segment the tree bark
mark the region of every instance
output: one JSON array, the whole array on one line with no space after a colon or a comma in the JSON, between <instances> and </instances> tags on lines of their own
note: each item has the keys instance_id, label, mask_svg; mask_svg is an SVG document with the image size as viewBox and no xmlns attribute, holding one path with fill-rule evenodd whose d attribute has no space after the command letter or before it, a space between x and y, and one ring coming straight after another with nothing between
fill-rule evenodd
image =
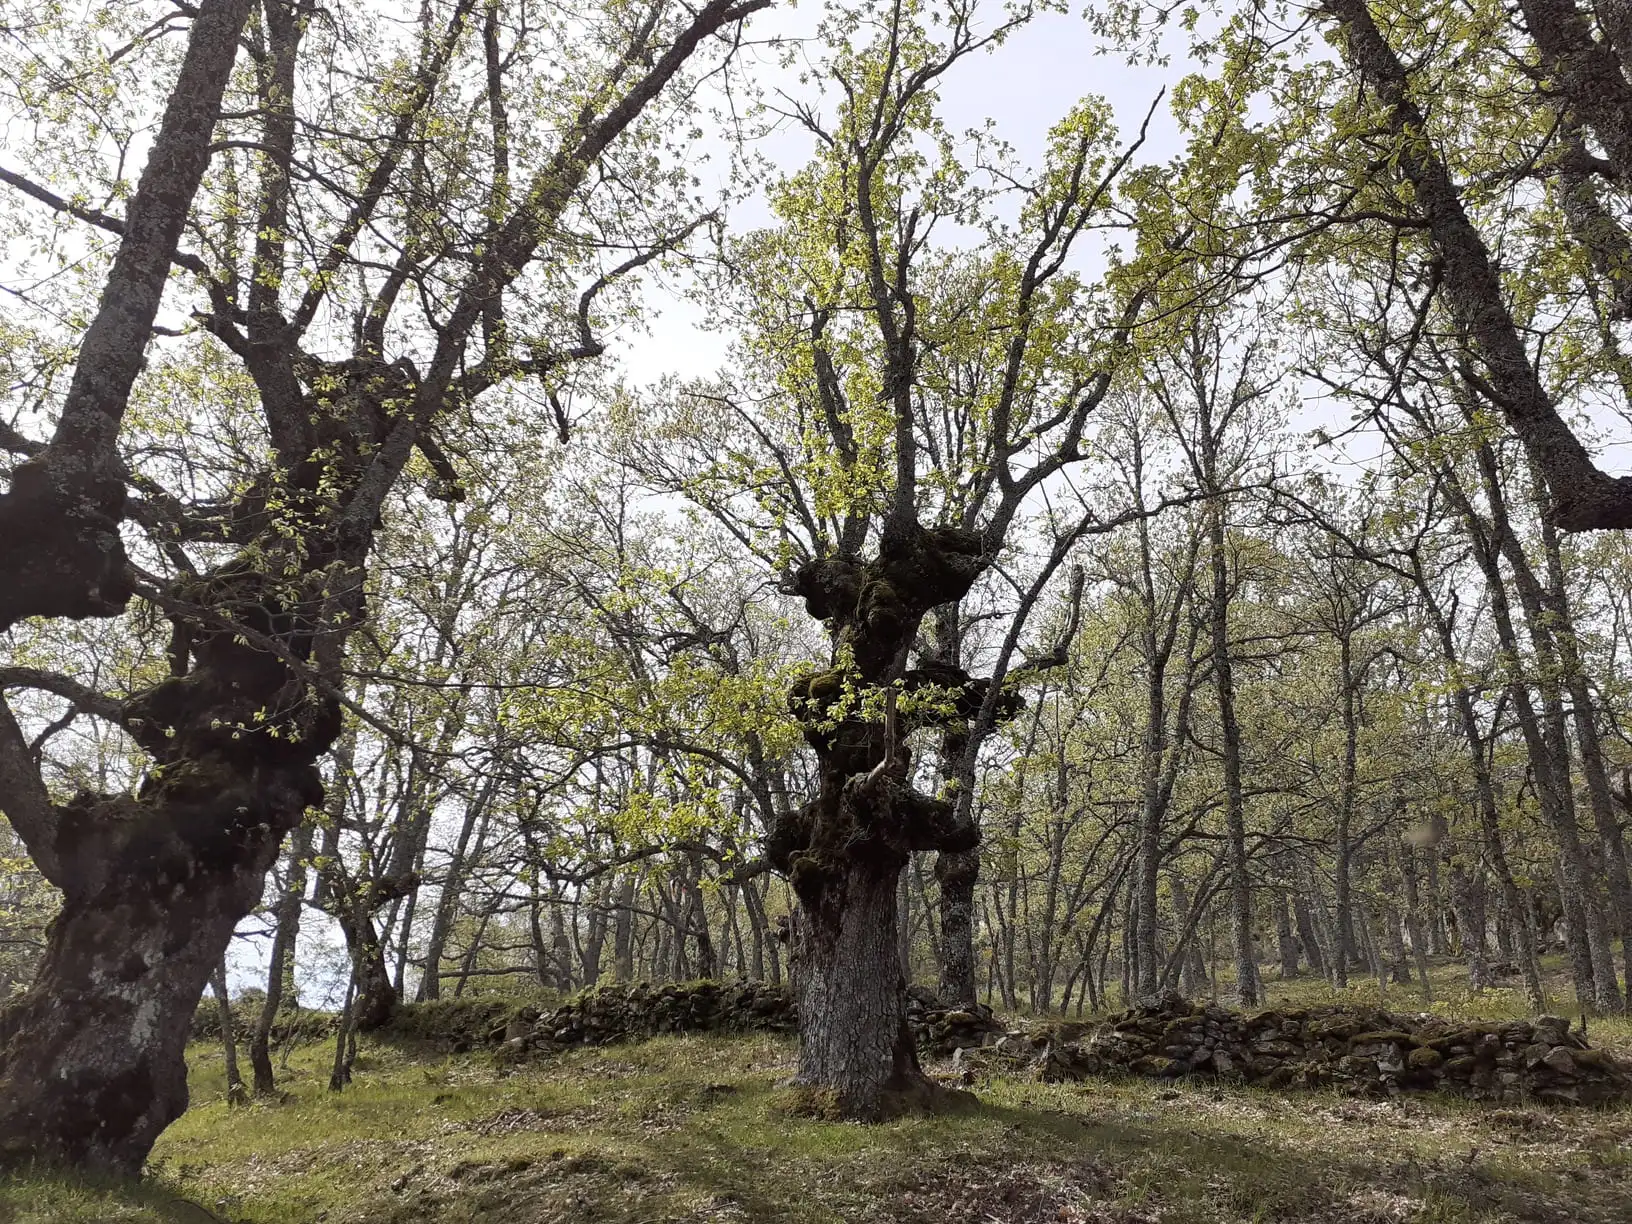
<instances>
[{"instance_id":1,"label":"tree bark","mask_svg":"<svg viewBox=\"0 0 1632 1224\"><path fill-rule=\"evenodd\" d=\"M275 931L269 959L266 993L249 1045L249 1055L256 1096L269 1095L275 1091L275 1077L270 1057L270 1040L273 1026L284 1006L286 988L292 979L294 957L302 912L313 829L309 822L303 821L292 836L288 856L288 874L274 909Z\"/></svg>"},{"instance_id":2,"label":"tree bark","mask_svg":"<svg viewBox=\"0 0 1632 1224\"><path fill-rule=\"evenodd\" d=\"M939 989L942 999L949 1002L974 1003L977 999L974 951L974 929L975 891L978 880L979 850L937 854L934 871L939 887L939 909L943 955Z\"/></svg>"},{"instance_id":3,"label":"tree bark","mask_svg":"<svg viewBox=\"0 0 1632 1224\"><path fill-rule=\"evenodd\" d=\"M248 1099L237 1056L237 1039L227 984L226 963L224 958L216 967L211 977L211 987L217 1002L223 1050L228 1106L242 1105Z\"/></svg>"},{"instance_id":4,"label":"tree bark","mask_svg":"<svg viewBox=\"0 0 1632 1224\"><path fill-rule=\"evenodd\" d=\"M1251 889L1246 846L1245 808L1241 772L1241 735L1236 715L1233 670L1228 637L1228 608L1230 593L1224 537L1222 504L1216 501L1209 516L1211 544L1212 594L1210 613L1215 688L1219 713L1229 855L1232 942L1238 987L1243 1006L1258 1004L1260 993L1252 924Z\"/></svg>"},{"instance_id":5,"label":"tree bark","mask_svg":"<svg viewBox=\"0 0 1632 1224\"><path fill-rule=\"evenodd\" d=\"M1429 238L1443 265L1444 296L1450 313L1486 372L1494 392L1491 399L1550 486L1553 522L1566 531L1632 527L1632 477L1612 477L1599 469L1559 413L1524 345L1487 245L1466 212L1461 192L1430 136L1432 128L1412 94L1408 71L1385 37L1364 0L1323 0L1321 7L1343 26L1346 56L1387 109L1388 122L1397 139L1395 155L1385 160L1412 186L1418 211L1427 223ZM1619 121L1598 123L1615 108L1589 114L1596 134L1612 143L1611 153L1620 154L1626 129ZM1544 20L1566 0L1525 0L1528 19ZM1567 58L1562 42L1550 52L1562 66ZM1576 60L1570 66L1573 72L1588 61ZM1618 97L1626 93L1623 79Z\"/></svg>"},{"instance_id":6,"label":"tree bark","mask_svg":"<svg viewBox=\"0 0 1632 1224\"><path fill-rule=\"evenodd\" d=\"M810 616L826 621L834 642L834 667L797 682L789 700L819 761L819 791L808 805L780 816L767 841L767 858L791 883L800 906L794 922L795 979L800 1005L799 1084L828 1096L840 1117L874 1118L923 1103L938 1091L920 1071L904 1022L904 989L896 940L898 879L914 850L972 851L980 834L975 824L958 822L952 805L913 790L906 730L897 716L896 696L927 688L947 692L952 711L928 716L943 725L972 719L986 698L985 685L958 669L929 663L908 671L907 658L923 616L933 607L961 599L988 563L979 534L946 528L927 529L897 513L884 528L875 560L868 563L834 557L809 562L794 577ZM883 704L882 719L849 706L845 693L872 695Z\"/></svg>"},{"instance_id":7,"label":"tree bark","mask_svg":"<svg viewBox=\"0 0 1632 1224\"><path fill-rule=\"evenodd\" d=\"M352 953L357 994L352 1007L352 1022L359 1031L368 1032L384 1026L395 1014L399 1001L372 916L364 912L353 911L336 916Z\"/></svg>"},{"instance_id":8,"label":"tree bark","mask_svg":"<svg viewBox=\"0 0 1632 1224\"><path fill-rule=\"evenodd\" d=\"M308 766L281 776L277 770L198 777L193 794L177 794L181 778L173 778L169 792L147 800L84 800L96 811L68 808L88 837L77 849L78 869L63 875L65 903L51 927L43 963L29 991L0 1011L0 1166L45 1160L128 1175L138 1173L158 1135L185 1110L188 1099L184 1053L191 1019L206 983L238 922L260 901L263 881L284 833L321 794L315 771ZM94 835L105 823L130 830L121 847L110 846Z\"/></svg>"},{"instance_id":9,"label":"tree bark","mask_svg":"<svg viewBox=\"0 0 1632 1224\"><path fill-rule=\"evenodd\" d=\"M212 136L251 0L203 0L196 9L183 60L151 150L126 213L120 245L95 314L85 333L51 444L14 471L11 486L0 501L0 632L27 616L67 617L112 616L124 610L131 591L119 526L126 504L125 478L116 448L118 434L194 197L208 165Z\"/></svg>"},{"instance_id":10,"label":"tree bark","mask_svg":"<svg viewBox=\"0 0 1632 1224\"><path fill-rule=\"evenodd\" d=\"M869 1120L887 1117L925 1092L929 1081L923 1076L905 1017L904 986L895 939L898 873L886 864L875 868L861 864L824 890L824 904L804 907L795 926L795 980L801 1020L798 1080L833 1094L832 1107L839 1116Z\"/></svg>"}]
</instances>

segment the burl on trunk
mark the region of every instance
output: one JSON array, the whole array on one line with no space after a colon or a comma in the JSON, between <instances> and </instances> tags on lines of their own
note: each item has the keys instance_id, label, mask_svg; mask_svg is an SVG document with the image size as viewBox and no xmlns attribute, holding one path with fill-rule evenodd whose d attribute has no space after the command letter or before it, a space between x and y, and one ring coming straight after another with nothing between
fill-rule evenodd
<instances>
[{"instance_id":1,"label":"burl on trunk","mask_svg":"<svg viewBox=\"0 0 1632 1224\"><path fill-rule=\"evenodd\" d=\"M914 790L907 736L916 728L969 722L983 701L988 683L951 666L929 663L906 667L920 625L928 610L964 596L990 561L979 533L910 523L887 525L873 561L828 556L809 562L794 575L793 590L805 599L807 613L826 622L834 647L832 668L796 683L789 701L819 762L819 789L812 802L781 820L770 836L770 862L790 879L800 907L793 926L794 969L800 1017L799 1085L829 1095L828 1108L840 1116L872 1120L927 1103L942 1092L921 1070L905 1021L905 989L896 943L898 877L913 851L963 851L978 844L978 828L956 823L952 804Z\"/></svg>"},{"instance_id":2,"label":"burl on trunk","mask_svg":"<svg viewBox=\"0 0 1632 1224\"><path fill-rule=\"evenodd\" d=\"M232 563L196 582L211 589L189 592L200 604L233 607L235 621L180 637L171 654L178 674L118 707L119 720L156 762L136 795L81 794L49 807L42 793L27 819L30 850L64 896L37 979L23 997L0 1011L0 1166L40 1159L125 1173L138 1172L155 1139L187 1106L184 1045L196 1003L236 924L260 900L264 876L286 834L323 792L315 762L340 728L338 702L317 692L285 659L246 640L241 630L278 638L296 660L311 655L313 633L295 607L358 603L358 572L337 568L304 577L326 587L292 603L279 579Z\"/></svg>"},{"instance_id":3,"label":"burl on trunk","mask_svg":"<svg viewBox=\"0 0 1632 1224\"><path fill-rule=\"evenodd\" d=\"M285 836L324 795L316 763L341 729L340 703L311 680L313 655L334 653L363 606L361 558L367 537L350 538L325 520L321 479L334 468L316 461L294 468L283 490L289 532L270 529L214 572L175 580L170 594L179 609L170 652L171 677L106 710L154 762L135 795L81 794L54 805L34 774L35 793L8 806L36 862L63 894L64 905L50 932L41 970L26 995L0 1010L0 1167L40 1160L123 1173L138 1172L158 1134L187 1107L185 1044L193 1011L236 925L260 899L264 878ZM20 739L8 708L1 702L0 757L15 756ZM360 471L367 452L353 440L334 447L351 473ZM27 778L26 771L11 768L1 778Z\"/></svg>"}]
</instances>

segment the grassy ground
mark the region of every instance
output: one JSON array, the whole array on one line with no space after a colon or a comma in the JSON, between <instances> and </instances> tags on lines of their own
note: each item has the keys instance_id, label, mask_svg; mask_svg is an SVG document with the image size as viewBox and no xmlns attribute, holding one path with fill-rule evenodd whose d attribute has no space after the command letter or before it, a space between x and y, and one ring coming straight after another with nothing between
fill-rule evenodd
<instances>
[{"instance_id":1,"label":"grassy ground","mask_svg":"<svg viewBox=\"0 0 1632 1224\"><path fill-rule=\"evenodd\" d=\"M1535 1109L1482 1109L1448 1100L1361 1101L1320 1094L1278 1096L1245 1088L1110 1082L1052 1086L1000 1081L979 1086L980 1104L964 1113L865 1127L790 1118L775 1083L789 1072L793 1046L781 1039L684 1037L566 1055L512 1070L481 1054L446 1058L379 1045L365 1048L353 1087L338 1096L326 1090L328 1052L320 1045L296 1052L283 1101L228 1110L218 1051L197 1049L193 1061L194 1108L160 1141L149 1180L140 1187L105 1187L46 1180L0 1183L0 1224L89 1224L93 1221L372 1224L739 1221L794 1224L948 1220L971 1224L1112 1224L1273 1221L1313 1224L1504 1221L1622 1224L1632 1219L1632 1110L1551 1112ZM1442 1007L1461 1009L1446 978ZM1391 988L1389 1006L1418 1010ZM1288 983L1284 993L1313 994L1309 984ZM1489 997L1475 1011L1503 1014Z\"/></svg>"}]
</instances>

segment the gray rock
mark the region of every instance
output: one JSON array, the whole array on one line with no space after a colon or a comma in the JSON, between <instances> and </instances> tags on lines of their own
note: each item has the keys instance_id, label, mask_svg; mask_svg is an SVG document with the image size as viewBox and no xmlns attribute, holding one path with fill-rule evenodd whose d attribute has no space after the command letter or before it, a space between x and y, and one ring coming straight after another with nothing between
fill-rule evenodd
<instances>
[{"instance_id":1,"label":"gray rock","mask_svg":"<svg viewBox=\"0 0 1632 1224\"><path fill-rule=\"evenodd\" d=\"M1576 1061L1568 1049L1562 1046L1556 1046L1541 1060L1542 1064L1557 1074L1574 1078L1578 1070Z\"/></svg>"}]
</instances>

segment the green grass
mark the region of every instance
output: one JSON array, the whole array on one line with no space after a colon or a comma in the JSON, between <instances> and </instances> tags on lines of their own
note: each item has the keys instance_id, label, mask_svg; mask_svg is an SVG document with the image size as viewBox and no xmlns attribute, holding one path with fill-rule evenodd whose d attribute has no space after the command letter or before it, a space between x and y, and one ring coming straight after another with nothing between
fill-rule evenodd
<instances>
[{"instance_id":1,"label":"green grass","mask_svg":"<svg viewBox=\"0 0 1632 1224\"><path fill-rule=\"evenodd\" d=\"M1632 1219L1632 1110L1553 1112L1529 1108L1490 1109L1450 1100L1358 1101L1331 1094L1278 1095L1246 1088L1103 1081L1055 1086L1003 1080L977 1085L981 1104L970 1111L867 1127L792 1117L777 1083L791 1071L792 1042L771 1036L697 1037L580 1051L510 1069L483 1053L444 1058L400 1046L366 1045L352 1086L340 1095L326 1091L330 1044L297 1050L280 1101L228 1109L219 1050L199 1047L192 1056L193 1108L161 1140L142 1186L112 1187L45 1179L0 1183L0 1224L203 1221L312 1224L656 1224L663 1221L746 1221L793 1224L952 1220L960 1224L1189 1224L1280 1221L1296 1224L1466 1224L1502 1221L1621 1224ZM1317 982L1270 983L1272 1001L1329 1001ZM1505 1014L1492 995L1459 1004L1448 973L1442 1006ZM1417 1010L1408 990L1394 988L1386 1005Z\"/></svg>"}]
</instances>

